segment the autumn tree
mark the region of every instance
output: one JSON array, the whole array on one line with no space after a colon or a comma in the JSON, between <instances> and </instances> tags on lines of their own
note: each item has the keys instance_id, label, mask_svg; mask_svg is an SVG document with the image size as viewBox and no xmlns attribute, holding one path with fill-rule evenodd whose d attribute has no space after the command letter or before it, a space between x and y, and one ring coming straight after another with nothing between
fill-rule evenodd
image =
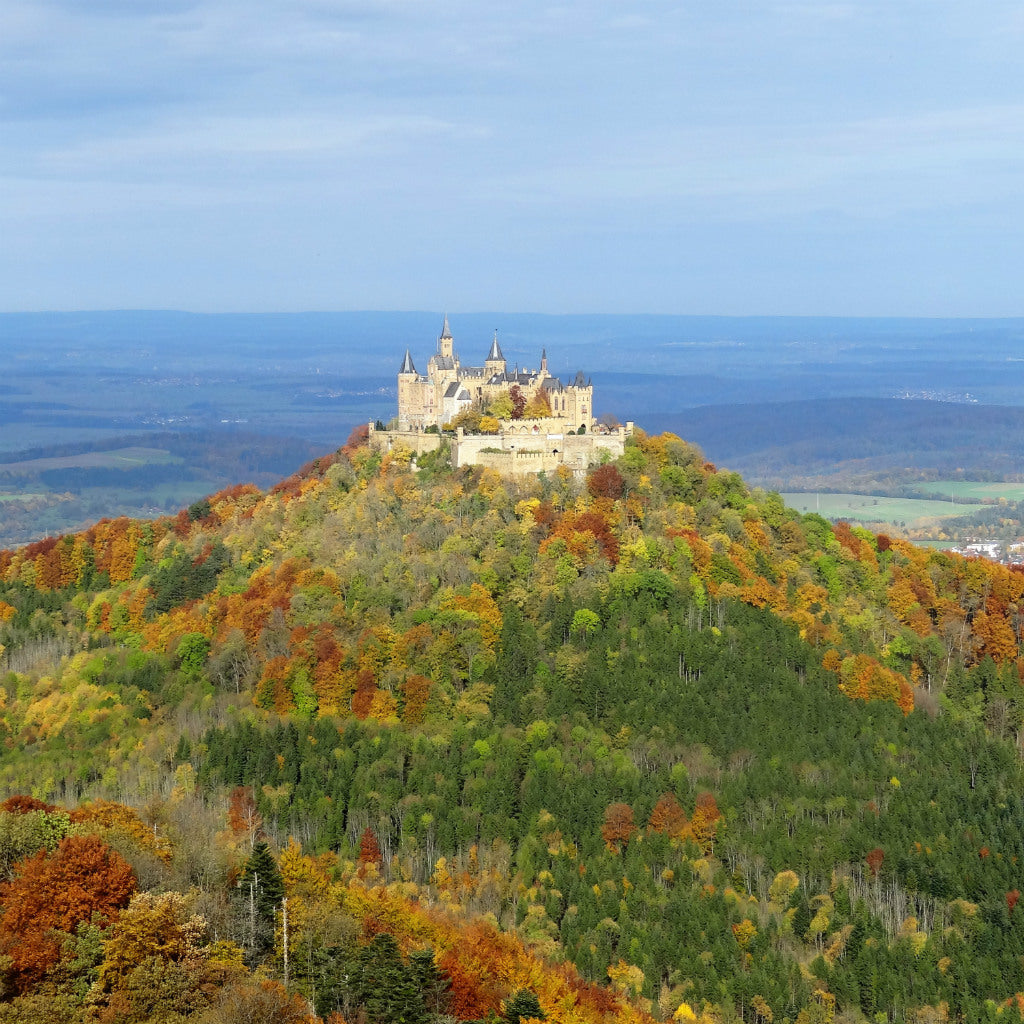
<instances>
[{"instance_id":1,"label":"autumn tree","mask_svg":"<svg viewBox=\"0 0 1024 1024\"><path fill-rule=\"evenodd\" d=\"M615 500L621 498L625 490L625 479L617 468L609 463L594 470L587 478L587 489L594 498L609 498Z\"/></svg>"},{"instance_id":2,"label":"autumn tree","mask_svg":"<svg viewBox=\"0 0 1024 1024\"><path fill-rule=\"evenodd\" d=\"M509 395L512 405L512 419L523 419L527 403L526 398L518 384L513 384L509 391Z\"/></svg>"},{"instance_id":3,"label":"autumn tree","mask_svg":"<svg viewBox=\"0 0 1024 1024\"><path fill-rule=\"evenodd\" d=\"M651 831L663 833L673 838L680 838L684 833L688 823L685 812L673 793L665 793L659 799L652 810L649 820L648 827Z\"/></svg>"},{"instance_id":4,"label":"autumn tree","mask_svg":"<svg viewBox=\"0 0 1024 1024\"><path fill-rule=\"evenodd\" d=\"M379 844L373 830L367 825L362 834L360 840L359 862L365 866L371 864L380 865L382 861L382 856Z\"/></svg>"},{"instance_id":5,"label":"autumn tree","mask_svg":"<svg viewBox=\"0 0 1024 1024\"><path fill-rule=\"evenodd\" d=\"M698 795L694 812L691 819L690 828L694 839L705 853L712 852L716 835L718 819L722 818L713 794L704 792Z\"/></svg>"},{"instance_id":6,"label":"autumn tree","mask_svg":"<svg viewBox=\"0 0 1024 1024\"><path fill-rule=\"evenodd\" d=\"M879 870L884 860L885 854L881 848L874 848L865 856L865 860L871 872L872 877L877 876Z\"/></svg>"},{"instance_id":7,"label":"autumn tree","mask_svg":"<svg viewBox=\"0 0 1024 1024\"><path fill-rule=\"evenodd\" d=\"M291 994L280 983L270 980L247 979L238 981L220 990L212 1007L198 1018L198 1024L315 1024L316 1019L311 1015L307 1004L300 996Z\"/></svg>"},{"instance_id":8,"label":"autumn tree","mask_svg":"<svg viewBox=\"0 0 1024 1024\"><path fill-rule=\"evenodd\" d=\"M531 419L538 419L550 417L552 413L550 402L546 390L541 388L524 408L522 418Z\"/></svg>"},{"instance_id":9,"label":"autumn tree","mask_svg":"<svg viewBox=\"0 0 1024 1024\"><path fill-rule=\"evenodd\" d=\"M256 806L251 787L243 786L237 786L232 791L229 798L228 821L232 834L239 838L244 838L250 845L254 845L257 837L261 834L263 825L262 818Z\"/></svg>"},{"instance_id":10,"label":"autumn tree","mask_svg":"<svg viewBox=\"0 0 1024 1024\"><path fill-rule=\"evenodd\" d=\"M41 979L60 956L60 939L54 932L73 933L80 922L114 920L121 908L127 905L136 888L136 880L131 868L123 858L94 835L73 835L64 839L52 855L43 850L19 864L13 880L0 884L0 900L4 908L0 921L0 950L10 958L9 980L16 991L23 992Z\"/></svg>"},{"instance_id":11,"label":"autumn tree","mask_svg":"<svg viewBox=\"0 0 1024 1024\"><path fill-rule=\"evenodd\" d=\"M187 1014L206 1008L216 987L242 972L241 950L221 941L212 948L203 946L207 923L199 916L190 914L185 898L175 891L161 894L138 893L111 927L103 943L103 961L100 966L96 995L102 992L106 1000L108 1015L127 1020L173 1019L176 1014Z\"/></svg>"},{"instance_id":12,"label":"autumn tree","mask_svg":"<svg viewBox=\"0 0 1024 1024\"><path fill-rule=\"evenodd\" d=\"M621 802L616 802L609 805L606 809L601 834L609 851L617 854L623 846L627 845L636 831L633 810L629 805Z\"/></svg>"}]
</instances>

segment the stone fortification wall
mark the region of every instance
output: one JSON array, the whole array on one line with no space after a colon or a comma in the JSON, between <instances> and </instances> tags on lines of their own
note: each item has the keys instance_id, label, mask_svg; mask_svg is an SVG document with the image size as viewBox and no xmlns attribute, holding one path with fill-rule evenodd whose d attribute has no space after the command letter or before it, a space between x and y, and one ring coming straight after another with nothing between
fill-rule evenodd
<instances>
[{"instance_id":1,"label":"stone fortification wall","mask_svg":"<svg viewBox=\"0 0 1024 1024\"><path fill-rule=\"evenodd\" d=\"M502 451L500 452L477 452L469 462L462 462L463 465L469 464L491 469L503 475L518 475L537 474L541 472L554 472L561 464L558 455L547 453L526 451L522 452Z\"/></svg>"},{"instance_id":2,"label":"stone fortification wall","mask_svg":"<svg viewBox=\"0 0 1024 1024\"><path fill-rule=\"evenodd\" d=\"M604 454L613 459L624 454L626 438L632 433L633 423L609 431L579 435L550 431L551 420L509 421L510 429L491 435L466 435L460 428L451 442L453 467L480 465L506 474L517 475L553 471L561 465L578 472L602 460ZM441 435L414 430L394 431L375 431L371 425L369 443L377 450L385 452L397 447L402 447L418 455L437 449L446 438Z\"/></svg>"},{"instance_id":3,"label":"stone fortification wall","mask_svg":"<svg viewBox=\"0 0 1024 1024\"><path fill-rule=\"evenodd\" d=\"M375 450L386 452L396 447L404 448L418 455L433 451L440 447L444 438L438 433L425 433L420 430L388 430L382 431L376 430L371 422L369 430L368 441L371 447Z\"/></svg>"}]
</instances>

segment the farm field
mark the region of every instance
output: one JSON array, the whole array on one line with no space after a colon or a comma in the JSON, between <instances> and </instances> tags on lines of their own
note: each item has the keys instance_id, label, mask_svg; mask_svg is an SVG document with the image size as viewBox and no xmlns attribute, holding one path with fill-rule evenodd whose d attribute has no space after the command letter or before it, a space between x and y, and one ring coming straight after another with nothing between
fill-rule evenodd
<instances>
[{"instance_id":1,"label":"farm field","mask_svg":"<svg viewBox=\"0 0 1024 1024\"><path fill-rule=\"evenodd\" d=\"M33 473L46 470L76 468L103 468L128 469L147 464L156 464L179 463L183 460L174 456L168 451L163 449L140 447L128 447L106 451L88 452L79 454L31 459L5 463L0 463L0 472Z\"/></svg>"},{"instance_id":2,"label":"farm field","mask_svg":"<svg viewBox=\"0 0 1024 1024\"><path fill-rule=\"evenodd\" d=\"M958 498L966 498L980 500L996 500L1003 498L1010 502L1024 501L1024 483L988 482L941 480L916 485L922 490L945 496L953 495Z\"/></svg>"},{"instance_id":3,"label":"farm field","mask_svg":"<svg viewBox=\"0 0 1024 1024\"><path fill-rule=\"evenodd\" d=\"M845 519L854 521L891 523L909 527L921 521L965 516L983 510L986 506L982 504L955 504L937 499L894 498L852 493L833 493L789 492L780 494L787 505L801 512L815 512L828 519Z\"/></svg>"}]
</instances>

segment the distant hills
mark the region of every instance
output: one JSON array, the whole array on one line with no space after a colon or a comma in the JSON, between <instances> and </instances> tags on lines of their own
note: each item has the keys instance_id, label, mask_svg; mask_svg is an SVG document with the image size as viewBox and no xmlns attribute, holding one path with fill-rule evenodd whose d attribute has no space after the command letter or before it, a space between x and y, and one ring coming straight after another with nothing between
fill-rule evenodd
<instances>
[{"instance_id":1,"label":"distant hills","mask_svg":"<svg viewBox=\"0 0 1024 1024\"><path fill-rule=\"evenodd\" d=\"M798 401L706 406L671 414L653 414L646 418L652 428L677 432L699 444L715 461L739 471L752 481L783 489L802 479L841 490L853 482L864 488L899 475L909 482L915 474L924 478L968 474L968 479L1024 479L1024 407L874 398L821 398Z\"/></svg>"}]
</instances>

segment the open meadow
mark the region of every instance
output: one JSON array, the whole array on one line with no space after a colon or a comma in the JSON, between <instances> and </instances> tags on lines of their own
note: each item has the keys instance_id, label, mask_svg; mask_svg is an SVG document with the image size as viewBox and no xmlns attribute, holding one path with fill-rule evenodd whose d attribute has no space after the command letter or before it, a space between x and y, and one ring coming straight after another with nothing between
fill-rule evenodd
<instances>
[{"instance_id":1,"label":"open meadow","mask_svg":"<svg viewBox=\"0 0 1024 1024\"><path fill-rule=\"evenodd\" d=\"M788 492L781 495L787 506L802 512L815 512L828 519L840 519L868 523L889 523L902 528L923 525L923 521L961 517L983 510L986 505L954 503L937 499L894 498L850 493L828 493Z\"/></svg>"},{"instance_id":2,"label":"open meadow","mask_svg":"<svg viewBox=\"0 0 1024 1024\"><path fill-rule=\"evenodd\" d=\"M1024 483L963 481L959 480L940 480L918 484L919 490L945 496L951 495L960 499L973 499L981 501L997 501L1002 498L1009 502L1024 501Z\"/></svg>"}]
</instances>

